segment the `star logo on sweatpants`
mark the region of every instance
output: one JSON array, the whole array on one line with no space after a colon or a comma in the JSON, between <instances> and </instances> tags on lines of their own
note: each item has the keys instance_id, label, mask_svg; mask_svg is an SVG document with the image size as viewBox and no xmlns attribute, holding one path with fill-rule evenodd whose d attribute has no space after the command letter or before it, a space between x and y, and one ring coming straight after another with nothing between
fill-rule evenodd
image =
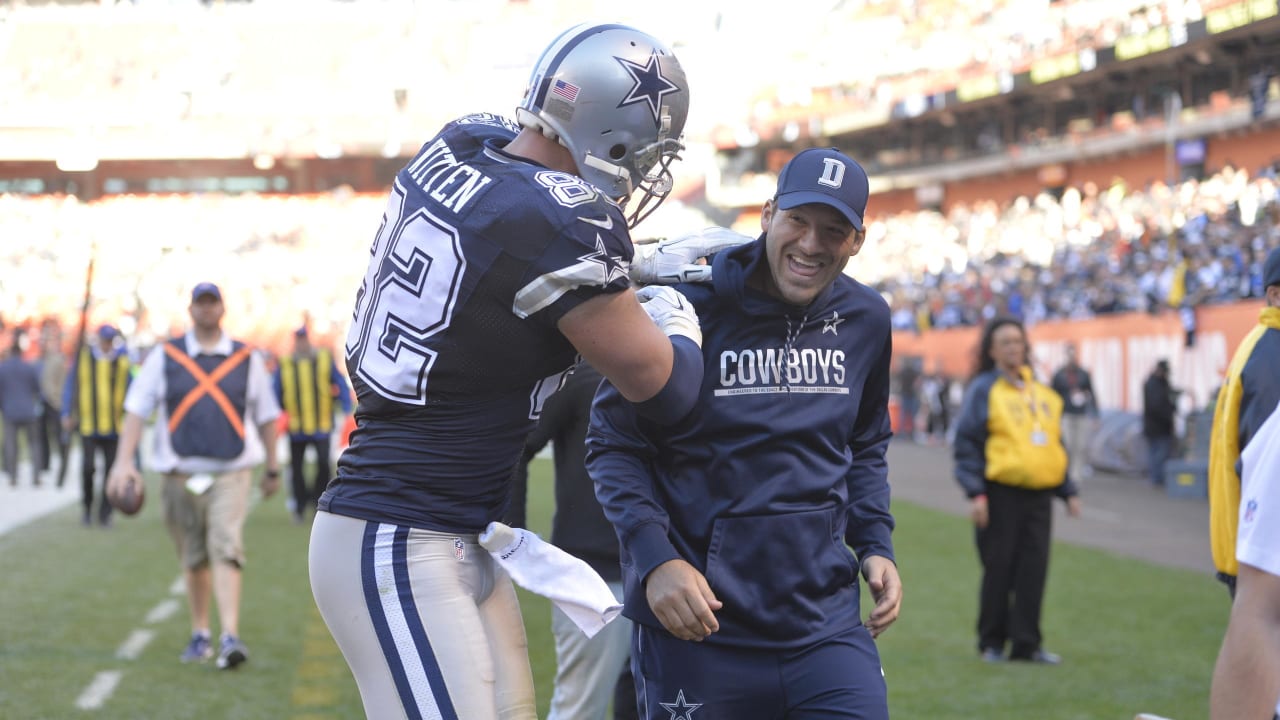
<instances>
[{"instance_id":1,"label":"star logo on sweatpants","mask_svg":"<svg viewBox=\"0 0 1280 720\"><path fill-rule=\"evenodd\" d=\"M671 714L669 720L693 720L693 715L694 711L701 707L702 703L686 703L682 688L678 693L677 699L675 703L658 703Z\"/></svg>"},{"instance_id":2,"label":"star logo on sweatpants","mask_svg":"<svg viewBox=\"0 0 1280 720\"><path fill-rule=\"evenodd\" d=\"M823 326L822 334L826 334L829 330L834 335L838 335L838 326L846 320L840 317L837 311L833 311L832 315L830 318L823 320L824 325Z\"/></svg>"}]
</instances>

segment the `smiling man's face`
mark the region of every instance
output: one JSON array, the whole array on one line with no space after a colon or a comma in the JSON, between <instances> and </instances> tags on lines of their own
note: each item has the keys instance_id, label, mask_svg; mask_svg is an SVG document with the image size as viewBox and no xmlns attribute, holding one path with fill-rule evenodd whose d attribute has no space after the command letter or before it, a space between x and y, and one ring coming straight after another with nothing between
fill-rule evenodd
<instances>
[{"instance_id":1,"label":"smiling man's face","mask_svg":"<svg viewBox=\"0 0 1280 720\"><path fill-rule=\"evenodd\" d=\"M766 251L770 274L765 280L765 288L769 294L787 303L798 306L806 306L842 272L850 257L858 253L865 238L865 233L857 231L843 214L828 205L816 203L801 205L785 210L779 209L775 201L768 201L761 214L761 225L766 234Z\"/></svg>"}]
</instances>

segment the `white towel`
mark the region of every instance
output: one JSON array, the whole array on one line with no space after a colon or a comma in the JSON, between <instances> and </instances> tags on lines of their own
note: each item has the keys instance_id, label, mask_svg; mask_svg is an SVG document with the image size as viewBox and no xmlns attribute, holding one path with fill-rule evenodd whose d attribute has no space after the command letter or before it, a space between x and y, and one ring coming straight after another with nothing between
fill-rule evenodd
<instances>
[{"instance_id":1,"label":"white towel","mask_svg":"<svg viewBox=\"0 0 1280 720\"><path fill-rule=\"evenodd\" d=\"M622 608L607 584L587 563L542 540L534 533L522 528L513 528L498 522L491 522L479 538L479 542L507 572L515 583L526 590L551 600L590 638L620 614Z\"/></svg>"}]
</instances>

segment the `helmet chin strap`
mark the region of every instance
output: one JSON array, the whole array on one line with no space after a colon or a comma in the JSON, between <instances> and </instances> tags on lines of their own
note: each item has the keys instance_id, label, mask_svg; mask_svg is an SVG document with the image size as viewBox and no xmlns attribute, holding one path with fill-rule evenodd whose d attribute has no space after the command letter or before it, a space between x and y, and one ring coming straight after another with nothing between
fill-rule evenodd
<instances>
[{"instance_id":1,"label":"helmet chin strap","mask_svg":"<svg viewBox=\"0 0 1280 720\"><path fill-rule=\"evenodd\" d=\"M633 190L630 173L624 168L591 154L587 153L582 162L586 166L611 176L623 191L622 199L628 198Z\"/></svg>"}]
</instances>

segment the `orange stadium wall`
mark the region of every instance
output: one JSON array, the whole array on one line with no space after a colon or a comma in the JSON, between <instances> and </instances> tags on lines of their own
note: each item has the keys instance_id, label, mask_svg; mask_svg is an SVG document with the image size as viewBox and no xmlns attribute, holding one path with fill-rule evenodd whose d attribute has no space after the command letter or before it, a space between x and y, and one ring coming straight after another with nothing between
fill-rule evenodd
<instances>
[{"instance_id":1,"label":"orange stadium wall","mask_svg":"<svg viewBox=\"0 0 1280 720\"><path fill-rule=\"evenodd\" d=\"M895 215L900 213L917 211L919 207L914 190L910 189L896 189L874 194L868 205L869 213L871 217Z\"/></svg>"},{"instance_id":2,"label":"orange stadium wall","mask_svg":"<svg viewBox=\"0 0 1280 720\"><path fill-rule=\"evenodd\" d=\"M1206 306L1197 311L1198 327L1194 347L1185 347L1185 336L1178 313L1169 310L1158 315L1132 313L1085 320L1044 322L1029 329L1035 375L1046 382L1065 360L1066 344L1075 343L1081 364L1091 372L1100 408L1142 412L1142 385L1158 359L1169 359L1175 387L1184 390L1182 411L1210 406L1237 345L1257 322L1262 301L1249 301L1225 305ZM953 377L966 380L971 375L980 339L980 328L970 327L928 331L920 335L903 331L893 333L894 370L904 357L920 357L926 371L939 367Z\"/></svg>"},{"instance_id":3,"label":"orange stadium wall","mask_svg":"<svg viewBox=\"0 0 1280 720\"><path fill-rule=\"evenodd\" d=\"M1143 151L1100 159L1067 164L1063 167L1062 183L1078 187L1091 182L1105 189L1117 177L1125 179L1130 186L1139 187L1154 180L1167 180L1168 167L1165 148L1159 147ZM1243 132L1211 137L1207 141L1206 170L1210 172L1229 164L1254 173L1264 164L1280 158L1280 128L1254 132ZM1045 187L1039 167L990 177L967 179L945 185L943 206L946 211L957 203L970 204L980 201L1006 202L1019 195L1035 194ZM876 215L916 209L913 195L901 191L893 191L876 195L873 205Z\"/></svg>"}]
</instances>

